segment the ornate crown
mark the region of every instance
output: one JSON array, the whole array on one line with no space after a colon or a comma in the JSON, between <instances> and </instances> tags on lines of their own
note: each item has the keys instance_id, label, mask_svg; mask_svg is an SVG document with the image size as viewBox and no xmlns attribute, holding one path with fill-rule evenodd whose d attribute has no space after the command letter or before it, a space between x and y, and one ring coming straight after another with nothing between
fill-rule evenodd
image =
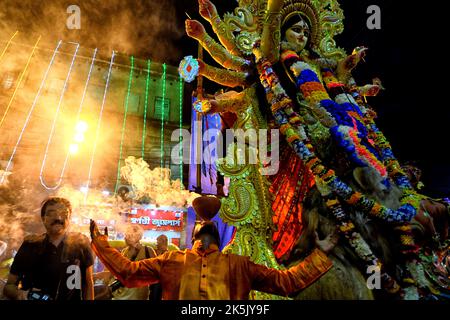
<instances>
[{"instance_id":1,"label":"ornate crown","mask_svg":"<svg viewBox=\"0 0 450 320\"><path fill-rule=\"evenodd\" d=\"M284 5L280 13L282 26L291 16L299 14L307 19L311 30L312 36L311 38L312 44L323 57L328 58L342 59L347 55L343 49L337 47L333 38L344 30L343 21L344 17L343 12L337 0L284 0ZM268 0L238 0L239 6L233 12L224 14L224 21L229 28L228 32L233 35L237 46L243 55L251 54L252 46L255 40L261 34L263 22L266 12Z\"/></svg>"},{"instance_id":2,"label":"ornate crown","mask_svg":"<svg viewBox=\"0 0 450 320\"><path fill-rule=\"evenodd\" d=\"M280 13L281 17L281 26L283 27L286 23L291 17L300 15L302 18L306 18L311 31L311 42L314 47L318 47L320 42L320 29L319 14L318 12L310 0L298 1L295 2L287 0Z\"/></svg>"}]
</instances>

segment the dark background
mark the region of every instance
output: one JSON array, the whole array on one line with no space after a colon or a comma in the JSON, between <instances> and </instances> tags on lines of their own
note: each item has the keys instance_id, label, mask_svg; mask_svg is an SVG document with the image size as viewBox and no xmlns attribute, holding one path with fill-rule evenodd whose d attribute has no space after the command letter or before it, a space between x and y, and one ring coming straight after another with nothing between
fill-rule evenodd
<instances>
[{"instance_id":1,"label":"dark background","mask_svg":"<svg viewBox=\"0 0 450 320\"><path fill-rule=\"evenodd\" d=\"M401 162L414 161L423 170L424 193L437 197L450 196L450 157L447 151L450 114L448 99L447 76L449 59L446 55L448 41L445 11L437 2L416 4L405 0L372 1L360 0L340 0L345 16L345 32L337 37L337 44L350 52L354 47L363 45L369 48L366 61L357 68L355 77L359 84L370 83L372 78L380 77L386 90L369 102L379 114L378 124L392 144L394 152ZM157 61L177 65L183 56L190 54L195 56L197 51L196 42L187 37L184 32L185 11L194 19L199 19L197 0L112 0L108 1L98 0L69 1L65 0L24 0L19 2L15 0L0 0L0 29L3 38L8 38L12 31L19 30L27 34L42 34L47 43L60 39L79 42L85 47L98 47L102 55L109 56L112 49L141 58L150 58ZM64 26L67 18L66 8L73 3L81 7L82 21L82 30L69 30ZM366 28L367 7L374 4L381 7L382 30L370 30ZM215 0L219 13L233 10L237 2L230 0ZM193 86L187 86L186 94L187 98ZM189 116L189 104L184 115ZM206 88L215 88L205 82Z\"/></svg>"}]
</instances>

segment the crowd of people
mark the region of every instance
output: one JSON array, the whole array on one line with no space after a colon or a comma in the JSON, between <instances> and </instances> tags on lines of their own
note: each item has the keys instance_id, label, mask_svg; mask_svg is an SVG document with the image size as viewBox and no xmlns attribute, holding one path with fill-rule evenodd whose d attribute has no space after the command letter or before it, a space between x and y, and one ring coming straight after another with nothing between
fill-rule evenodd
<instances>
[{"instance_id":1,"label":"crowd of people","mask_svg":"<svg viewBox=\"0 0 450 320\"><path fill-rule=\"evenodd\" d=\"M96 299L127 300L161 300L161 290L158 284L136 288L126 288L108 271L94 273L94 264L95 260L88 237L80 233L74 232L69 232L70 220L72 209L71 203L67 199L58 197L51 197L44 202L41 209L41 219L46 231L44 234L27 236L12 259L3 260L7 250L7 243L0 241L0 257L3 261L13 261L2 267L10 269L6 282L4 280L0 289L5 299L18 300L92 300ZM168 239L163 233L158 237L156 251L152 248L141 244L143 236L143 229L136 225L129 225L124 232L125 248L122 249L121 254L132 261L153 258L168 251Z\"/></svg>"},{"instance_id":2,"label":"crowd of people","mask_svg":"<svg viewBox=\"0 0 450 320\"><path fill-rule=\"evenodd\" d=\"M143 300L180 299L248 299L251 289L286 296L304 288L316 280L333 266L326 254L333 248L336 239L328 238L321 240L317 239L317 248L303 261L297 265L285 270L277 270L253 263L248 257L231 254L224 254L218 250L220 239L216 224L206 219L196 224L192 235L192 249L168 251L168 237L161 235L157 238L156 250L140 243L144 232L139 226L129 225L125 232L126 247L120 252L109 245L107 230L102 235L93 219L90 227L91 239L80 233L68 231L72 210L71 203L66 199L58 197L51 197L44 202L41 209L41 219L46 230L44 234L27 236L15 255L2 293L6 299L17 300ZM95 254L107 269L102 272L94 273L94 264ZM5 251L7 245L0 242L0 250ZM97 282L104 285L96 286Z\"/></svg>"}]
</instances>

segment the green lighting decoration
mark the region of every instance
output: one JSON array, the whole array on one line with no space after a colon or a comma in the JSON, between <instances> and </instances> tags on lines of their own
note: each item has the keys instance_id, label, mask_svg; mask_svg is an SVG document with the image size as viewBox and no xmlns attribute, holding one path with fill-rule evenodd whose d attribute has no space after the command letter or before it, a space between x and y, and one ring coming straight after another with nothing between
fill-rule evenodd
<instances>
[{"instance_id":1,"label":"green lighting decoration","mask_svg":"<svg viewBox=\"0 0 450 320\"><path fill-rule=\"evenodd\" d=\"M183 80L181 76L179 78L179 126L180 132L179 141L180 149L179 154L181 162L180 165L180 186L182 190L183 188L183 155L182 134L182 128L183 98Z\"/></svg>"},{"instance_id":2,"label":"green lighting decoration","mask_svg":"<svg viewBox=\"0 0 450 320\"><path fill-rule=\"evenodd\" d=\"M141 153L142 159L144 159L145 149L145 145L146 125L147 114L148 102L148 94L150 78L151 61L147 59L147 75L146 82L145 97L144 108L143 125L142 142Z\"/></svg>"},{"instance_id":3,"label":"green lighting decoration","mask_svg":"<svg viewBox=\"0 0 450 320\"><path fill-rule=\"evenodd\" d=\"M162 176L162 168L164 168L164 121L165 105L166 85L166 65L165 63L161 66L163 67L162 84L162 92L161 121L160 145L161 161L160 159L161 174L161 178Z\"/></svg>"},{"instance_id":4,"label":"green lighting decoration","mask_svg":"<svg viewBox=\"0 0 450 320\"><path fill-rule=\"evenodd\" d=\"M118 165L117 174L116 184L115 189L115 193L117 193L117 190L121 179L120 170L121 161L122 157L123 145L125 131L127 116L129 101L130 94L132 81L134 66L134 58L135 57L131 56L131 65L129 77L127 94L125 104L125 109L123 122L121 136L120 149Z\"/></svg>"}]
</instances>

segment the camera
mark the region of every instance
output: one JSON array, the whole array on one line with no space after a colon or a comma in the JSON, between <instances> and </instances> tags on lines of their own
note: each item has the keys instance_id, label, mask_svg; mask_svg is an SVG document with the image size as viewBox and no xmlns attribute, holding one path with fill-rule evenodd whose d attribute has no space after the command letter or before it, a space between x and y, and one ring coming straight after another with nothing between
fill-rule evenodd
<instances>
[{"instance_id":1,"label":"camera","mask_svg":"<svg viewBox=\"0 0 450 320\"><path fill-rule=\"evenodd\" d=\"M40 291L35 291L31 290L28 292L27 299L30 300L37 300L46 301L53 300L50 295L47 294Z\"/></svg>"},{"instance_id":2,"label":"camera","mask_svg":"<svg viewBox=\"0 0 450 320\"><path fill-rule=\"evenodd\" d=\"M109 287L111 290L111 292L114 292L120 288L122 288L125 286L118 280L116 280L110 284Z\"/></svg>"}]
</instances>

